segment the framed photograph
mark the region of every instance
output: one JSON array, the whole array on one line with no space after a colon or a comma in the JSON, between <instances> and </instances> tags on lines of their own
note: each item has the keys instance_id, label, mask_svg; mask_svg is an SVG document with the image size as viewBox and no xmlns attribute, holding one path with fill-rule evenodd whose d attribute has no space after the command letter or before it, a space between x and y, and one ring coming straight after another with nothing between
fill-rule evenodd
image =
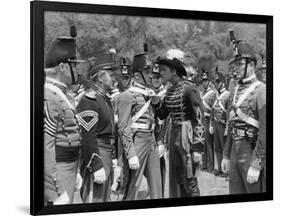
<instances>
[{"instance_id":1,"label":"framed photograph","mask_svg":"<svg viewBox=\"0 0 281 216\"><path fill-rule=\"evenodd\" d=\"M54 214L165 207L269 200L273 199L273 22L272 16L132 7L37 1L32 1L31 6L31 163L31 187L30 214L35 215Z\"/></svg>"}]
</instances>

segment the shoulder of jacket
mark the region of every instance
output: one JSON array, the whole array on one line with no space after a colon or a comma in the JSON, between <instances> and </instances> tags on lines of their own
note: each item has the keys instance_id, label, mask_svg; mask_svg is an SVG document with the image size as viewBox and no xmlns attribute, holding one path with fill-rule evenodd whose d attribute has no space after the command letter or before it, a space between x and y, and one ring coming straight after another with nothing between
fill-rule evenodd
<instances>
[{"instance_id":1,"label":"shoulder of jacket","mask_svg":"<svg viewBox=\"0 0 281 216\"><path fill-rule=\"evenodd\" d=\"M96 91L92 90L90 90L86 92L85 95L86 98L92 100L96 100L97 96L97 95Z\"/></svg>"}]
</instances>

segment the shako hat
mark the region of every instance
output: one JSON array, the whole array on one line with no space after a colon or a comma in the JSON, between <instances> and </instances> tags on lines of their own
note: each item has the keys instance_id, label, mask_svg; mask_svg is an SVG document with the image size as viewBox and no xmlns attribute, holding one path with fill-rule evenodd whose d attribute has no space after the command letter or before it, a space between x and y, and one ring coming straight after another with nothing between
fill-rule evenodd
<instances>
[{"instance_id":1,"label":"shako hat","mask_svg":"<svg viewBox=\"0 0 281 216\"><path fill-rule=\"evenodd\" d=\"M116 64L115 55L114 53L110 52L106 53L102 53L98 55L97 56L91 72L91 75L93 75L97 73L98 71L103 70L114 70L118 68Z\"/></svg>"},{"instance_id":2,"label":"shako hat","mask_svg":"<svg viewBox=\"0 0 281 216\"><path fill-rule=\"evenodd\" d=\"M138 72L142 72L143 70L151 68L150 67L150 63L148 59L148 57L146 53L142 53L135 55L133 59L132 69L133 73Z\"/></svg>"},{"instance_id":3,"label":"shako hat","mask_svg":"<svg viewBox=\"0 0 281 216\"><path fill-rule=\"evenodd\" d=\"M249 60L254 62L256 65L257 61L255 56L255 52L252 46L250 45L248 41L244 40L238 40L233 48L234 53L234 57L229 64L232 64L242 59L243 58L245 58Z\"/></svg>"},{"instance_id":4,"label":"shako hat","mask_svg":"<svg viewBox=\"0 0 281 216\"><path fill-rule=\"evenodd\" d=\"M131 60L127 57L121 57L120 60L120 65L121 75L126 76L131 76L132 68L132 64Z\"/></svg>"},{"instance_id":5,"label":"shako hat","mask_svg":"<svg viewBox=\"0 0 281 216\"><path fill-rule=\"evenodd\" d=\"M51 68L59 65L60 63L65 62L74 62L78 63L83 61L76 59L76 42L75 38L69 37L58 37L51 43L50 48L49 48L45 58L45 67L47 68Z\"/></svg>"}]
</instances>

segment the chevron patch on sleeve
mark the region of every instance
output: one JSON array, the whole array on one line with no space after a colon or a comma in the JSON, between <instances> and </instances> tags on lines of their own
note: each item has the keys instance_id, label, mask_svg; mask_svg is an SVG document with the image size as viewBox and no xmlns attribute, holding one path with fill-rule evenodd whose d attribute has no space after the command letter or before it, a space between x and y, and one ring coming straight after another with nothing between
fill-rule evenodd
<instances>
[{"instance_id":1,"label":"chevron patch on sleeve","mask_svg":"<svg viewBox=\"0 0 281 216\"><path fill-rule=\"evenodd\" d=\"M98 117L98 113L92 110L86 110L77 114L77 118L80 125L88 132L92 129L93 126L97 123L99 118Z\"/></svg>"},{"instance_id":2,"label":"chevron patch on sleeve","mask_svg":"<svg viewBox=\"0 0 281 216\"><path fill-rule=\"evenodd\" d=\"M47 133L52 136L55 136L56 132L56 128L57 126L55 122L51 119L47 103L46 101L44 104L44 132Z\"/></svg>"}]
</instances>

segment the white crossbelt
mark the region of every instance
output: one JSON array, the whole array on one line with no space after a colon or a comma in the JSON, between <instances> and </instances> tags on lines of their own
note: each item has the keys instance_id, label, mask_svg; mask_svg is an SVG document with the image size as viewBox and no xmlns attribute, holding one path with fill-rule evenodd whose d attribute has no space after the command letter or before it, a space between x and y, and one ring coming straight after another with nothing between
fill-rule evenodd
<instances>
[{"instance_id":1,"label":"white crossbelt","mask_svg":"<svg viewBox=\"0 0 281 216\"><path fill-rule=\"evenodd\" d=\"M72 105L66 96L62 91L61 89L60 89L56 86L50 83L46 83L44 86L49 89L56 93L56 94L60 96L60 97L69 107L70 108L73 110L75 109L73 103Z\"/></svg>"},{"instance_id":2,"label":"white crossbelt","mask_svg":"<svg viewBox=\"0 0 281 216\"><path fill-rule=\"evenodd\" d=\"M132 121L133 123L137 121L146 111L149 107L151 103L151 99L149 99L139 111L132 117ZM137 92L147 96L149 96L149 95L148 91L151 89L144 89L146 90L136 87L133 86L128 89L134 92ZM166 92L167 90L165 89L163 90L156 95L160 97L163 96Z\"/></svg>"},{"instance_id":3,"label":"white crossbelt","mask_svg":"<svg viewBox=\"0 0 281 216\"><path fill-rule=\"evenodd\" d=\"M237 86L234 93L233 104L236 108L237 107L236 111L232 110L230 113L230 120L235 114L236 112L237 116L247 123L257 128L259 128L259 122L253 118L243 113L239 107L247 97L255 88L261 84L261 82L259 81L257 81L251 85L240 97L236 103L235 103L237 95L238 89L240 85Z\"/></svg>"},{"instance_id":4,"label":"white crossbelt","mask_svg":"<svg viewBox=\"0 0 281 216\"><path fill-rule=\"evenodd\" d=\"M216 104L218 104L223 111L226 112L226 110L221 101L221 99L222 99L224 95L228 93L228 91L226 91L222 93L218 98L216 102L213 107L215 107Z\"/></svg>"},{"instance_id":5,"label":"white crossbelt","mask_svg":"<svg viewBox=\"0 0 281 216\"><path fill-rule=\"evenodd\" d=\"M134 122L131 124L131 128L138 129L139 129L154 130L155 124L151 124L139 123Z\"/></svg>"}]
</instances>

